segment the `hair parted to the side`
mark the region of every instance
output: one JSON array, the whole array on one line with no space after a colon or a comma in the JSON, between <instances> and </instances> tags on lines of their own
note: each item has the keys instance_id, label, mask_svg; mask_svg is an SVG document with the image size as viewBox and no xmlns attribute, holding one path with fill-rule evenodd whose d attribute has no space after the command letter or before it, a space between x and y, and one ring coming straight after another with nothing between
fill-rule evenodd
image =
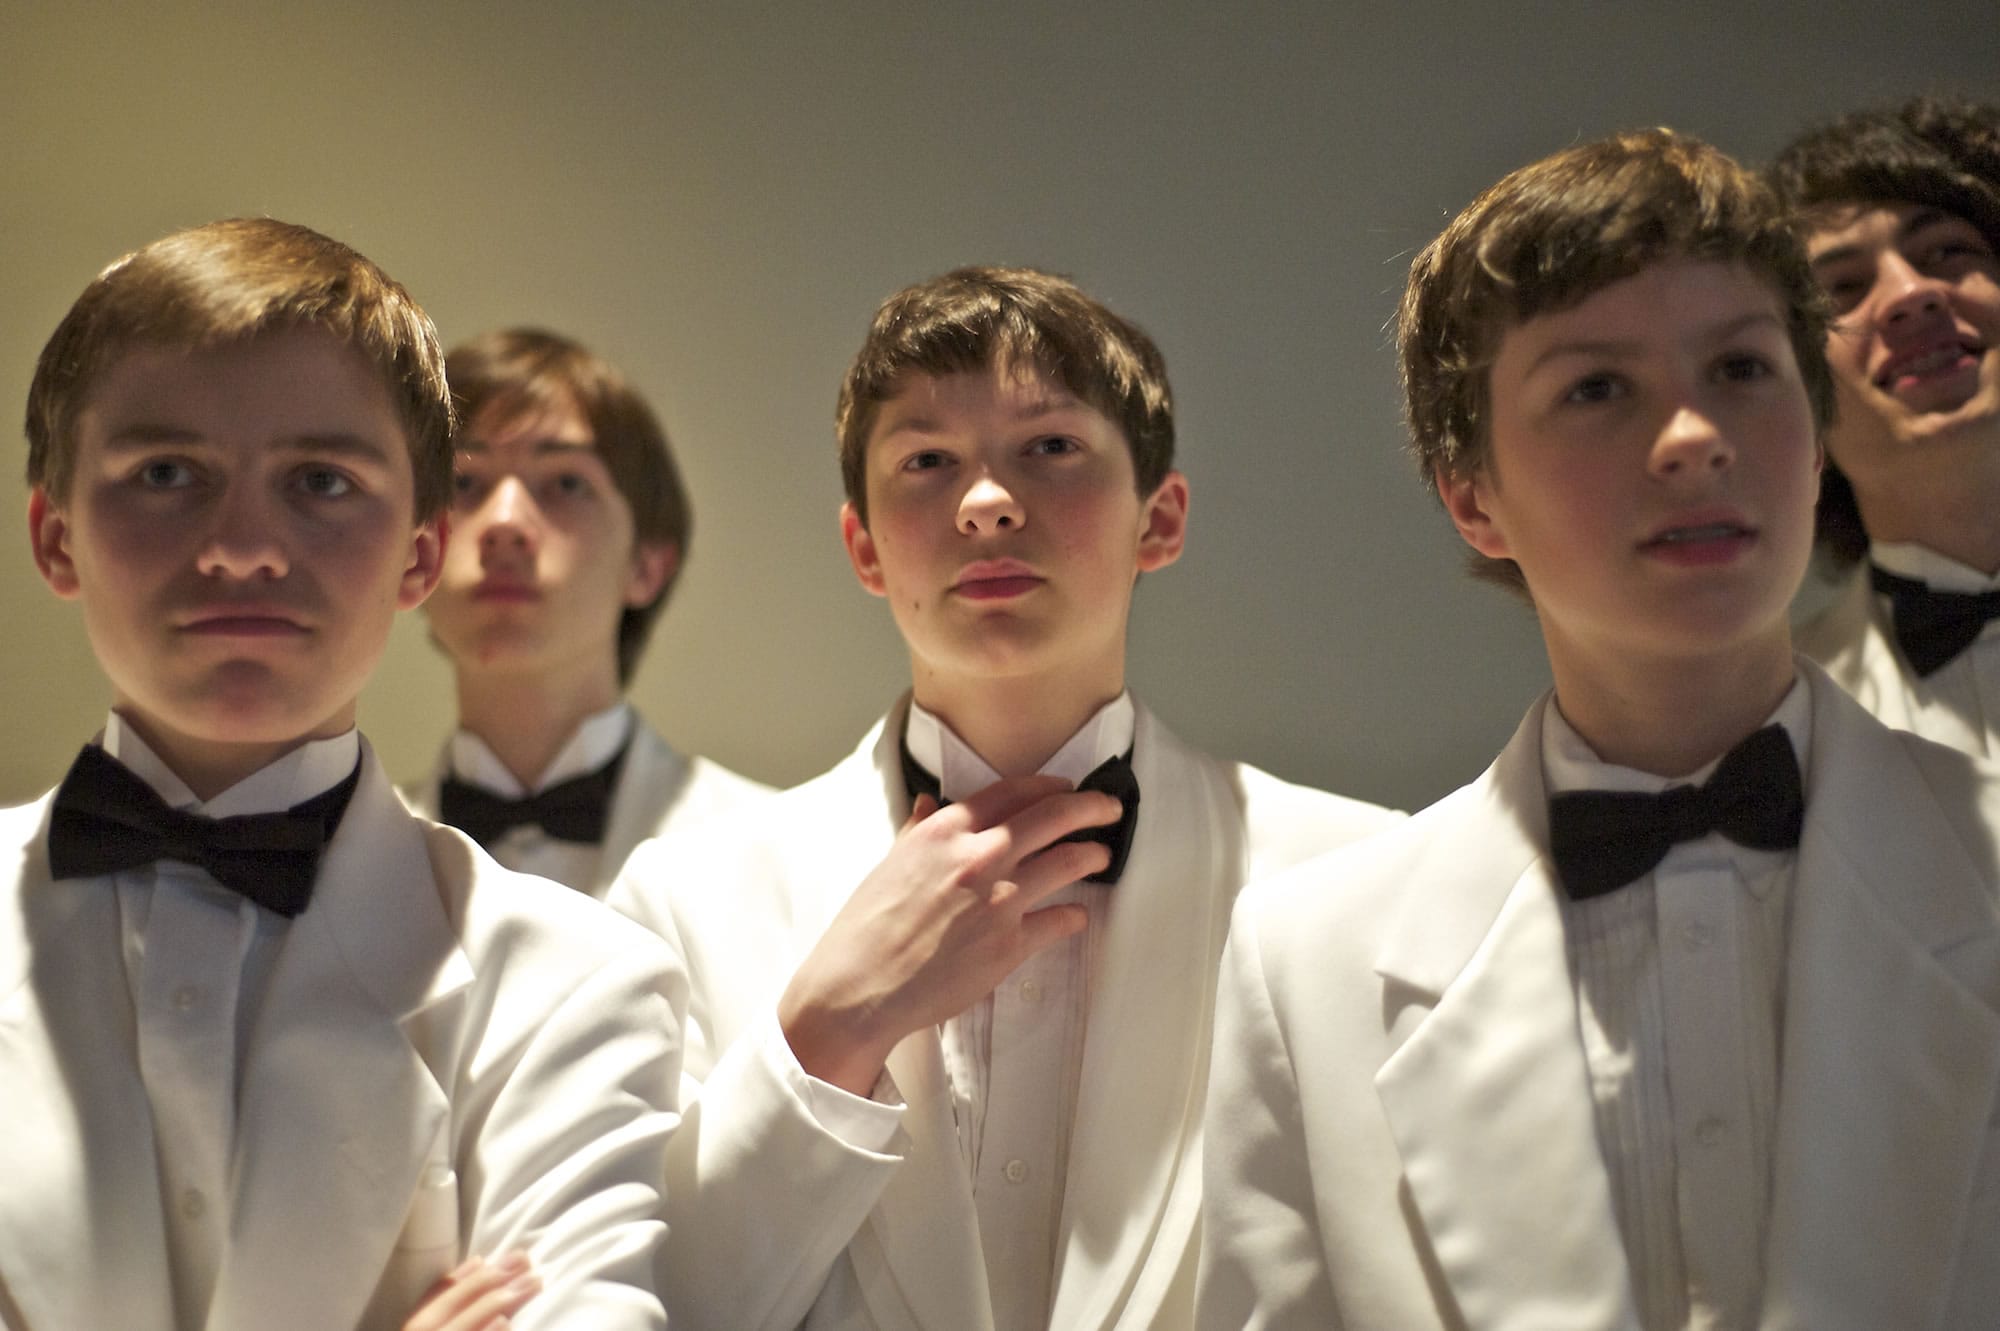
<instances>
[{"instance_id":1,"label":"hair parted to the side","mask_svg":"<svg viewBox=\"0 0 2000 1331\"><path fill-rule=\"evenodd\" d=\"M1569 148L1508 174L1461 212L1413 262L1398 317L1398 346L1411 452L1434 492L1438 469L1453 477L1470 476L1489 462L1490 370L1505 332L1537 315L1564 310L1658 262L1686 259L1740 262L1772 288L1783 307L1789 337L1821 434L1833 419L1833 387L1823 348L1828 308L1807 262L1798 233L1776 197L1753 173L1699 140L1664 129L1624 133ZM1473 555L1474 574L1526 592L1517 563Z\"/></svg>"},{"instance_id":2,"label":"hair parted to the side","mask_svg":"<svg viewBox=\"0 0 2000 1331\"><path fill-rule=\"evenodd\" d=\"M1139 493L1150 496L1172 468L1174 447L1172 400L1163 357L1147 333L1087 295L1065 277L1029 268L963 267L904 289L882 303L842 385L835 416L844 492L865 525L867 518L865 475L866 444L879 406L901 390L909 373L937 376L992 368L1032 367L1048 375L1119 426L1131 450Z\"/></svg>"},{"instance_id":3,"label":"hair parted to the side","mask_svg":"<svg viewBox=\"0 0 2000 1331\"><path fill-rule=\"evenodd\" d=\"M505 420L573 406L589 427L596 448L633 515L635 541L643 545L670 545L678 552L673 571L651 603L625 609L619 624L617 650L620 685L628 684L688 555L693 523L691 505L665 431L647 402L614 365L572 339L545 330L519 327L489 332L452 347L447 357L447 370L462 426L469 427L483 414L496 413Z\"/></svg>"},{"instance_id":4,"label":"hair parted to the side","mask_svg":"<svg viewBox=\"0 0 2000 1331\"><path fill-rule=\"evenodd\" d=\"M2000 250L2000 107L1952 98L1922 96L1896 107L1864 110L1811 129L1782 149L1765 174L1787 204L1802 213L1806 229L1840 224L1842 214L1853 207L1902 203L1933 207L1965 219ZM1865 556L1869 539L1850 483L1829 457L1823 477L1815 534L1821 554L1836 568L1847 567Z\"/></svg>"},{"instance_id":5,"label":"hair parted to the side","mask_svg":"<svg viewBox=\"0 0 2000 1331\"><path fill-rule=\"evenodd\" d=\"M25 425L29 446L27 480L60 504L66 500L74 470L77 420L99 378L127 349L141 346L195 351L301 326L323 329L359 351L381 373L408 438L414 477L416 520L425 522L445 512L451 495L453 417L441 346L431 321L400 284L355 250L304 226L265 218L225 219L173 233L111 263L86 287L44 346L28 394Z\"/></svg>"}]
</instances>

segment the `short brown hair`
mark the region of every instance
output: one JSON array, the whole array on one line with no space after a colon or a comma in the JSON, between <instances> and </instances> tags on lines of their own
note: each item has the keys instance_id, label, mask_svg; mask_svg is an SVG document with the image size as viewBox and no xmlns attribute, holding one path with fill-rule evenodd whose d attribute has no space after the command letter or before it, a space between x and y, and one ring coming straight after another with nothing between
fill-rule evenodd
<instances>
[{"instance_id":1,"label":"short brown hair","mask_svg":"<svg viewBox=\"0 0 2000 1331\"><path fill-rule=\"evenodd\" d=\"M307 227L266 218L225 219L174 233L112 263L78 297L41 352L29 392L25 424L29 446L27 480L61 504L66 498L75 467L75 425L100 375L134 345L199 350L299 326L324 329L359 351L381 373L408 438L415 485L415 517L421 523L444 513L450 501L452 412L440 344L432 323L403 287L358 252Z\"/></svg>"},{"instance_id":2,"label":"short brown hair","mask_svg":"<svg viewBox=\"0 0 2000 1331\"><path fill-rule=\"evenodd\" d=\"M1976 227L1996 250L2000 250L2000 107L1941 97L1916 97L1898 107L1859 111L1808 131L1783 148L1765 174L1787 204L1800 211L1809 230L1847 207L1901 203L1924 205L1954 214ZM1838 568L1857 562L1868 550L1868 536L1850 483L1830 458L1823 477L1815 534L1821 552Z\"/></svg>"},{"instance_id":3,"label":"short brown hair","mask_svg":"<svg viewBox=\"0 0 2000 1331\"><path fill-rule=\"evenodd\" d=\"M461 422L468 424L489 408L514 417L573 406L589 426L595 447L632 512L636 541L646 545L671 545L678 552L674 570L648 605L626 608L619 623L617 650L620 684L628 684L686 557L693 532L691 506L664 429L645 400L616 367L570 338L536 328L511 328L487 333L455 346L447 356L447 371Z\"/></svg>"},{"instance_id":4,"label":"short brown hair","mask_svg":"<svg viewBox=\"0 0 2000 1331\"><path fill-rule=\"evenodd\" d=\"M1569 148L1511 173L1479 196L1414 260L1399 313L1398 346L1412 452L1432 488L1438 471L1465 478L1487 465L1490 442L1490 371L1505 332L1538 315L1571 308L1604 288L1663 261L1683 258L1743 263L1772 288L1783 305L1789 339L1809 396L1818 432L1833 420L1833 386L1823 347L1829 313L1795 228L1770 189L1725 154L1691 137L1660 129L1627 133ZM1473 573L1521 590L1527 586L1515 561L1474 555Z\"/></svg>"},{"instance_id":5,"label":"short brown hair","mask_svg":"<svg viewBox=\"0 0 2000 1331\"><path fill-rule=\"evenodd\" d=\"M878 407L903 388L908 373L938 376L1002 366L1035 366L1118 425L1131 451L1139 493L1150 496L1173 465L1174 433L1171 392L1162 355L1144 330L1108 310L1065 277L1029 268L965 267L901 290L881 305L843 383L835 416L844 491L866 524L865 449Z\"/></svg>"}]
</instances>

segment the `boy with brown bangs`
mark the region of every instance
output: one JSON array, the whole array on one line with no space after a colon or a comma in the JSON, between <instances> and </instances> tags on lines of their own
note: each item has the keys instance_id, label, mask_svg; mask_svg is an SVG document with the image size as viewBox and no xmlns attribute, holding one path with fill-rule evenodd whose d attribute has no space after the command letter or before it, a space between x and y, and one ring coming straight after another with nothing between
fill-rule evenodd
<instances>
[{"instance_id":1,"label":"boy with brown bangs","mask_svg":"<svg viewBox=\"0 0 2000 1331\"><path fill-rule=\"evenodd\" d=\"M78 298L42 353L28 398L30 525L36 566L57 596L76 600L113 694L107 723L52 794L0 817L0 1072L0 1323L12 1328L393 1328L433 1290L411 1327L469 1329L511 1312L514 1326L664 1327L653 1281L661 1175L678 1068L672 1009L681 977L656 942L593 904L500 869L461 836L407 814L355 725L356 700L396 616L431 592L445 554L452 412L434 329L401 287L357 253L304 227L242 218L178 232L112 264ZM466 1251L505 1256L459 1266Z\"/></svg>"},{"instance_id":2,"label":"boy with brown bangs","mask_svg":"<svg viewBox=\"0 0 2000 1331\"><path fill-rule=\"evenodd\" d=\"M1223 964L1208 1115L1201 1320L1208 1327L1482 1328L1956 1328L1989 1324L2000 1293L2000 868L1989 832L2000 781L1960 753L1885 727L1791 649L1786 608L1809 562L1821 436L1831 410L1821 299L1787 215L1757 179L1711 148L1662 129L1574 147L1505 177L1460 214L1412 265L1398 339L1415 454L1484 571L1525 591L1543 631L1555 685L1480 779L1375 840L1245 891Z\"/></svg>"},{"instance_id":3,"label":"boy with brown bangs","mask_svg":"<svg viewBox=\"0 0 2000 1331\"><path fill-rule=\"evenodd\" d=\"M678 754L622 697L688 553L693 514L665 434L647 403L615 367L568 337L518 327L489 333L454 348L446 358L449 381L461 415L453 505L454 536L437 590L425 605L432 638L453 664L460 721L433 776L413 793L412 808L466 831L504 865L602 897L633 847L645 838L685 835L737 811L768 789L705 759Z\"/></svg>"},{"instance_id":4,"label":"boy with brown bangs","mask_svg":"<svg viewBox=\"0 0 2000 1331\"><path fill-rule=\"evenodd\" d=\"M757 830L710 864L636 853L611 898L681 947L690 969L689 1118L669 1167L668 1310L692 1328L1170 1328L1190 1325L1203 1089L1215 965L1232 896L1243 880L1384 825L1389 814L1200 754L1177 739L1125 690L1125 630L1135 578L1174 562L1184 541L1189 485L1172 467L1173 420L1163 362L1149 337L1062 279L1035 270L967 268L909 288L882 305L839 398L844 544L860 584L887 600L910 653L912 688L846 762L763 806Z\"/></svg>"},{"instance_id":5,"label":"boy with brown bangs","mask_svg":"<svg viewBox=\"0 0 2000 1331\"><path fill-rule=\"evenodd\" d=\"M1785 198L1804 213L1812 263L1837 312L1827 345L1841 412L1825 438L1830 457L1819 508L1819 544L1828 563L1846 576L1839 598L1800 635L1800 646L1883 721L1976 754L2000 756L2000 480L2000 107L1921 97L1896 109L1860 112L1804 135L1781 153L1767 175Z\"/></svg>"}]
</instances>

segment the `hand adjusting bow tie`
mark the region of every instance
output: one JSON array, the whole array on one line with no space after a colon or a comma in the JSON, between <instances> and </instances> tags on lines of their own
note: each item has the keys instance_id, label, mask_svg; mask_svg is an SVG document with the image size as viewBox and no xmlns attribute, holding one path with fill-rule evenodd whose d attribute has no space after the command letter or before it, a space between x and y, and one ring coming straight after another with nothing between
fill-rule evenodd
<instances>
[{"instance_id":1,"label":"hand adjusting bow tie","mask_svg":"<svg viewBox=\"0 0 2000 1331\"><path fill-rule=\"evenodd\" d=\"M601 843L608 816L610 798L629 746L629 741L603 767L518 800L504 798L448 775L440 785L439 821L461 829L485 848L514 827L533 824L557 840L589 844Z\"/></svg>"},{"instance_id":2,"label":"hand adjusting bow tie","mask_svg":"<svg viewBox=\"0 0 2000 1331\"><path fill-rule=\"evenodd\" d=\"M1892 629L1903 654L1920 679L1936 671L1972 644L1988 621L2000 617L2000 591L1961 593L1935 590L1922 582L1893 574L1871 565L1871 580L1874 590L1890 596Z\"/></svg>"},{"instance_id":3,"label":"hand adjusting bow tie","mask_svg":"<svg viewBox=\"0 0 2000 1331\"><path fill-rule=\"evenodd\" d=\"M1132 750L1125 753L1107 760L1077 783L1076 790L1107 793L1119 799L1124 810L1118 822L1080 829L1060 839L1064 842L1096 842L1109 848L1111 860L1105 869L1087 876L1084 881L1114 885L1123 873L1138 815L1140 790L1131 766ZM905 742L901 746L901 759L907 792L913 801L920 794L929 794L943 806L952 802L942 798L940 780L915 760Z\"/></svg>"},{"instance_id":4,"label":"hand adjusting bow tie","mask_svg":"<svg viewBox=\"0 0 2000 1331\"><path fill-rule=\"evenodd\" d=\"M144 780L95 744L84 747L56 793L50 819L49 853L52 876L59 879L115 873L169 858L202 867L221 885L282 916L294 918L308 906L319 862L359 782L360 764L341 783L287 811L213 818L170 808Z\"/></svg>"},{"instance_id":5,"label":"hand adjusting bow tie","mask_svg":"<svg viewBox=\"0 0 2000 1331\"><path fill-rule=\"evenodd\" d=\"M1738 844L1755 849L1778 850L1797 846L1803 821L1803 791L1796 756L1785 730L1775 723L1756 732L1729 751L1703 786L1675 786L1659 793L1591 791L1562 792L1549 798L1550 847L1560 881L1572 900L1589 899L1624 886L1656 868L1674 844L1717 832Z\"/></svg>"}]
</instances>

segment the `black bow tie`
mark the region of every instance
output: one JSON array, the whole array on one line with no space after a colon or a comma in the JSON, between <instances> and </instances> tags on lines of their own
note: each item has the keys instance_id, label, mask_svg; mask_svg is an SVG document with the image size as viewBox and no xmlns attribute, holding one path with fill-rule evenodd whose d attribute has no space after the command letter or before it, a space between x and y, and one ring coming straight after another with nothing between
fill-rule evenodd
<instances>
[{"instance_id":1,"label":"black bow tie","mask_svg":"<svg viewBox=\"0 0 2000 1331\"><path fill-rule=\"evenodd\" d=\"M1575 791L1556 794L1548 801L1551 851L1561 882L1571 899L1583 900L1607 893L1638 879L1659 864L1674 844L1717 832L1738 844L1755 849L1778 850L1797 846L1803 821L1803 791L1795 752L1784 729L1774 723L1754 733L1728 752L1704 786L1677 786L1655 794L1635 792Z\"/></svg>"},{"instance_id":2,"label":"black bow tie","mask_svg":"<svg viewBox=\"0 0 2000 1331\"><path fill-rule=\"evenodd\" d=\"M1085 881L1114 885L1122 874L1129 852L1139 810L1140 790L1131 766L1132 751L1123 754L1109 759L1078 782L1076 790L1107 793L1119 799L1123 808L1122 817L1114 823L1080 829L1060 839L1064 842L1093 842L1105 845L1110 852L1110 862L1105 869L1087 876ZM913 801L920 794L928 794L942 806L952 802L942 798L939 780L912 757L906 739L901 746L901 759L907 792Z\"/></svg>"},{"instance_id":3,"label":"black bow tie","mask_svg":"<svg viewBox=\"0 0 2000 1331\"><path fill-rule=\"evenodd\" d=\"M59 879L115 873L169 858L202 867L221 885L282 916L293 919L309 905L318 864L359 782L360 762L346 779L323 793L283 812L211 818L170 808L144 780L95 744L84 747L55 795L50 821L49 853L52 876Z\"/></svg>"},{"instance_id":4,"label":"black bow tie","mask_svg":"<svg viewBox=\"0 0 2000 1331\"><path fill-rule=\"evenodd\" d=\"M1890 596L1892 627L1903 654L1919 678L1930 675L1973 644L1987 622L2000 616L2000 591L1961 593L1934 590L1922 582L1893 574L1871 565L1871 582L1876 591Z\"/></svg>"},{"instance_id":5,"label":"black bow tie","mask_svg":"<svg viewBox=\"0 0 2000 1331\"><path fill-rule=\"evenodd\" d=\"M440 785L439 821L461 829L485 848L514 827L533 824L557 840L589 844L602 842L611 795L629 746L629 740L605 765L590 773L560 783L517 801L505 798L448 775Z\"/></svg>"}]
</instances>

